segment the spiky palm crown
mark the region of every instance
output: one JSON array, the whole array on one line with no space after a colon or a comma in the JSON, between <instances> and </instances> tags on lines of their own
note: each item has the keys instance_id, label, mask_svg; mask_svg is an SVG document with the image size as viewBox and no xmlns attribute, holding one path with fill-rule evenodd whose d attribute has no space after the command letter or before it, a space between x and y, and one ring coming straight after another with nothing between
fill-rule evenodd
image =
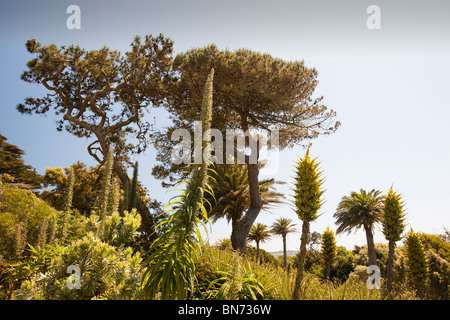
<instances>
[{"instance_id":1,"label":"spiky palm crown","mask_svg":"<svg viewBox=\"0 0 450 320\"><path fill-rule=\"evenodd\" d=\"M380 191L373 189L368 192L360 188L360 193L355 192L351 192L350 197L344 196L338 206L336 213L334 215L338 227L336 231L337 234L345 232L349 233L353 229L357 230L361 227L368 228L372 230L375 223L380 222L382 218L383 202L383 198Z\"/></svg>"},{"instance_id":2,"label":"spiky palm crown","mask_svg":"<svg viewBox=\"0 0 450 320\"><path fill-rule=\"evenodd\" d=\"M428 275L428 263L425 249L420 238L420 235L416 233L411 230L407 235L406 239L406 243L408 263L409 270L412 280L417 284L423 284L426 282Z\"/></svg>"},{"instance_id":3,"label":"spiky palm crown","mask_svg":"<svg viewBox=\"0 0 450 320\"><path fill-rule=\"evenodd\" d=\"M209 216L213 222L225 216L228 221L240 219L245 211L249 208L250 200L250 196L248 182L248 170L246 165L232 164L230 165L214 165L213 180L209 183L214 191L214 199L208 195L207 198L210 203L207 207ZM284 183L273 179L259 180L259 187L260 195L264 211L272 205L281 203L284 195L275 190L275 185Z\"/></svg>"},{"instance_id":4,"label":"spiky palm crown","mask_svg":"<svg viewBox=\"0 0 450 320\"><path fill-rule=\"evenodd\" d=\"M294 203L296 208L296 212L300 220L307 221L314 221L318 216L318 212L323 203L321 198L324 192L321 188L323 184L322 173L319 169L320 162L317 162L317 158L312 159L309 154L309 148L305 156L297 161L295 165L295 186L294 191Z\"/></svg>"},{"instance_id":5,"label":"spiky palm crown","mask_svg":"<svg viewBox=\"0 0 450 320\"><path fill-rule=\"evenodd\" d=\"M383 220L382 219L383 234L387 240L398 241L400 240L405 227L404 203L400 194L396 193L391 187L384 199Z\"/></svg>"},{"instance_id":6,"label":"spiky palm crown","mask_svg":"<svg viewBox=\"0 0 450 320\"><path fill-rule=\"evenodd\" d=\"M277 219L273 224L271 230L272 233L276 235L284 236L289 233L296 232L297 230L293 227L297 224L292 223L292 219L290 219L282 217L282 218Z\"/></svg>"},{"instance_id":7,"label":"spiky palm crown","mask_svg":"<svg viewBox=\"0 0 450 320\"><path fill-rule=\"evenodd\" d=\"M323 231L321 247L322 251L322 257L325 263L327 264L331 264L336 256L337 252L336 240L335 239L334 233L328 226L324 232Z\"/></svg>"},{"instance_id":8,"label":"spiky palm crown","mask_svg":"<svg viewBox=\"0 0 450 320\"><path fill-rule=\"evenodd\" d=\"M258 242L265 242L265 241L270 239L270 232L267 228L267 225L266 225L262 223L256 223L258 224L252 226L249 233L248 238L248 240Z\"/></svg>"}]
</instances>

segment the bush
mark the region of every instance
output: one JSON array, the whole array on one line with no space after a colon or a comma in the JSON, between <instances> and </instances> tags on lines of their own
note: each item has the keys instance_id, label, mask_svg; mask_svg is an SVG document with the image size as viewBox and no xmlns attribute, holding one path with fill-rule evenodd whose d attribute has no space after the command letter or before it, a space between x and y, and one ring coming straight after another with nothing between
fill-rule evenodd
<instances>
[{"instance_id":1,"label":"bush","mask_svg":"<svg viewBox=\"0 0 450 320\"><path fill-rule=\"evenodd\" d=\"M131 299L139 297L140 291L141 274L140 270L142 260L139 253L133 254L131 248L121 250L102 241L91 233L65 247L59 246L54 247L48 246L43 250L33 250L33 263L41 266L30 279L23 282L20 289L15 293L15 298L28 300L33 299L68 299L72 300L89 299ZM74 288L68 285L71 281L71 275L66 272L71 265L80 267L80 289Z\"/></svg>"},{"instance_id":2,"label":"bush","mask_svg":"<svg viewBox=\"0 0 450 320\"><path fill-rule=\"evenodd\" d=\"M427 294L429 299L433 299L450 300L450 263L432 250L427 250L427 257L429 268L429 278L427 284Z\"/></svg>"},{"instance_id":3,"label":"bush","mask_svg":"<svg viewBox=\"0 0 450 320\"><path fill-rule=\"evenodd\" d=\"M26 247L26 243L36 244L38 240L39 231L45 223L49 230L49 227L53 219L57 219L56 224L60 217L60 213L40 199L33 193L27 190L12 187L7 184L3 184L0 202L0 254L7 260L19 258L22 252ZM45 240L48 240L50 233L49 231Z\"/></svg>"}]
</instances>

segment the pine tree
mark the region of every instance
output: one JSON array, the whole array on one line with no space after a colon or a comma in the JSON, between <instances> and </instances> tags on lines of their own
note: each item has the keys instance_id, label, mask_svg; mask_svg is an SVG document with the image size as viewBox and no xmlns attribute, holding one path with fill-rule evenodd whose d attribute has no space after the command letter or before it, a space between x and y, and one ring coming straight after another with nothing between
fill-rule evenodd
<instances>
[{"instance_id":1,"label":"pine tree","mask_svg":"<svg viewBox=\"0 0 450 320\"><path fill-rule=\"evenodd\" d=\"M407 235L406 239L407 259L407 263L412 282L413 285L418 292L419 296L423 297L425 293L425 286L428 276L428 263L425 250L419 235L411 230Z\"/></svg>"},{"instance_id":2,"label":"pine tree","mask_svg":"<svg viewBox=\"0 0 450 320\"><path fill-rule=\"evenodd\" d=\"M390 293L392 290L393 268L394 260L395 243L400 240L405 227L404 204L401 198L401 195L394 192L391 187L384 199L383 218L382 223L383 233L385 237L389 242L389 249L387 265L387 288Z\"/></svg>"},{"instance_id":3,"label":"pine tree","mask_svg":"<svg viewBox=\"0 0 450 320\"><path fill-rule=\"evenodd\" d=\"M40 188L42 183L42 176L38 174L32 166L26 165L23 159L24 151L15 145L8 143L6 137L0 134L0 180L4 179L7 182L18 187L28 189L33 189Z\"/></svg>"},{"instance_id":4,"label":"pine tree","mask_svg":"<svg viewBox=\"0 0 450 320\"><path fill-rule=\"evenodd\" d=\"M322 258L324 262L325 266L325 279L329 280L330 270L335 258L337 254L337 249L335 237L334 233L328 226L327 229L323 232L322 239L321 247L322 251Z\"/></svg>"},{"instance_id":5,"label":"pine tree","mask_svg":"<svg viewBox=\"0 0 450 320\"><path fill-rule=\"evenodd\" d=\"M313 159L309 156L309 147L307 152L303 158L298 160L295 166L296 168L294 195L294 202L299 219L303 221L302 230L300 250L297 273L293 295L293 299L296 300L300 298L300 289L303 278L306 255L306 246L309 241L310 223L318 218L318 212L322 205L322 200L321 198L324 192L322 189L323 180L321 178L322 173L319 169L319 164L321 163L316 162L317 158Z\"/></svg>"}]
</instances>

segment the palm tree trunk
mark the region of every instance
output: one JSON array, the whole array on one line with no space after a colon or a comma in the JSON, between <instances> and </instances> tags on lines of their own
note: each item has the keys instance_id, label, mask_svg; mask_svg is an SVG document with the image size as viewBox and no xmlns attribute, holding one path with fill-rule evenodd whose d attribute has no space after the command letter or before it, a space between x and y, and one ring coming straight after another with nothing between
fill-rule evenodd
<instances>
[{"instance_id":1,"label":"palm tree trunk","mask_svg":"<svg viewBox=\"0 0 450 320\"><path fill-rule=\"evenodd\" d=\"M328 280L330 279L330 271L331 267L329 263L327 263L325 267L325 279Z\"/></svg>"},{"instance_id":2,"label":"palm tree trunk","mask_svg":"<svg viewBox=\"0 0 450 320\"><path fill-rule=\"evenodd\" d=\"M256 247L257 251L256 256L256 261L259 262L259 241L256 241Z\"/></svg>"},{"instance_id":3,"label":"palm tree trunk","mask_svg":"<svg viewBox=\"0 0 450 320\"><path fill-rule=\"evenodd\" d=\"M286 234L284 234L282 235L283 243L283 247L284 263L284 268L287 269L287 258L286 241Z\"/></svg>"},{"instance_id":4,"label":"palm tree trunk","mask_svg":"<svg viewBox=\"0 0 450 320\"><path fill-rule=\"evenodd\" d=\"M365 225L364 227L366 235L368 250L369 265L377 265L377 261L374 243L373 236L372 228L368 226Z\"/></svg>"},{"instance_id":5,"label":"palm tree trunk","mask_svg":"<svg viewBox=\"0 0 450 320\"><path fill-rule=\"evenodd\" d=\"M294 290L293 295L293 300L298 300L300 297L300 291L302 280L303 280L305 263L306 257L306 248L309 236L309 228L310 230L309 221L304 220L306 221L303 221L302 230L301 243L300 248L300 252L298 260L298 264L297 273L296 277Z\"/></svg>"},{"instance_id":6,"label":"palm tree trunk","mask_svg":"<svg viewBox=\"0 0 450 320\"><path fill-rule=\"evenodd\" d=\"M393 271L394 255L395 245L395 241L391 240L389 240L389 249L387 265L387 288L388 292L391 292L392 291Z\"/></svg>"}]
</instances>

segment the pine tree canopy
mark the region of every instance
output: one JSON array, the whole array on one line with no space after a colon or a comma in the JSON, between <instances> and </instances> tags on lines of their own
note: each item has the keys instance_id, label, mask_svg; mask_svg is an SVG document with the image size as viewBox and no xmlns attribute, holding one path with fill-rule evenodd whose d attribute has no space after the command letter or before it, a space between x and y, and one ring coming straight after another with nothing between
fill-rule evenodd
<instances>
[{"instance_id":1,"label":"pine tree canopy","mask_svg":"<svg viewBox=\"0 0 450 320\"><path fill-rule=\"evenodd\" d=\"M41 188L42 178L31 165L26 165L22 157L26 154L23 150L16 146L7 142L8 139L4 136L0 134L0 177L5 181L27 189L32 189Z\"/></svg>"}]
</instances>

